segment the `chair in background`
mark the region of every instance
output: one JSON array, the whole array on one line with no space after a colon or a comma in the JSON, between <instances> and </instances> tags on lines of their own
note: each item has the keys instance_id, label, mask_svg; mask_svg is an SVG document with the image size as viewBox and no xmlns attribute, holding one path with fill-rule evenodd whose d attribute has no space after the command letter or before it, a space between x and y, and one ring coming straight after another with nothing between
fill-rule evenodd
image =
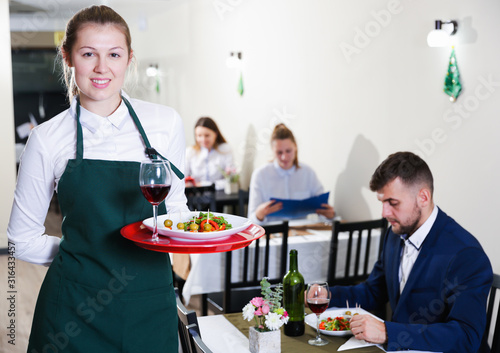
<instances>
[{"instance_id":1,"label":"chair in background","mask_svg":"<svg viewBox=\"0 0 500 353\"><path fill-rule=\"evenodd\" d=\"M205 211L205 212L209 209L214 212L216 211L215 184L207 186L191 186L185 188L185 194L187 199L187 203L189 210L194 211Z\"/></svg>"},{"instance_id":2,"label":"chair in background","mask_svg":"<svg viewBox=\"0 0 500 353\"><path fill-rule=\"evenodd\" d=\"M181 349L183 353L196 353L200 352L205 353L211 353L210 349L203 343L199 329L197 317L195 311L186 309L180 298L178 288L175 289L178 317L178 330Z\"/></svg>"},{"instance_id":3,"label":"chair in background","mask_svg":"<svg viewBox=\"0 0 500 353\"><path fill-rule=\"evenodd\" d=\"M246 191L245 190L239 189L238 194L239 198L238 207L238 212L239 216L243 217L247 217L248 211L249 191L250 190Z\"/></svg>"},{"instance_id":4,"label":"chair in background","mask_svg":"<svg viewBox=\"0 0 500 353\"><path fill-rule=\"evenodd\" d=\"M371 271L368 267L370 251L372 245L372 231L376 229L380 229L379 255L380 255L384 239L388 224L386 218L377 220L343 223L335 220L332 231L332 238L330 246L330 251L327 282L331 285L351 285L359 283L367 279ZM348 231L349 235L347 246L347 252L345 258L345 267L344 276L340 278L336 278L336 274L339 242L339 233ZM364 237L362 234L366 234L365 248L363 255L361 250ZM353 255L355 257L353 269L351 268ZM356 238L355 254L353 243Z\"/></svg>"},{"instance_id":5,"label":"chair in background","mask_svg":"<svg viewBox=\"0 0 500 353\"><path fill-rule=\"evenodd\" d=\"M485 332L483 336L483 344L487 344L489 338L490 330L493 334L492 336L491 353L500 353L500 302L498 305L496 319L493 323L493 312L495 304L496 294L499 289L500 291L500 275L494 273L493 281L488 301L487 312L487 320Z\"/></svg>"},{"instance_id":6,"label":"chair in background","mask_svg":"<svg viewBox=\"0 0 500 353\"><path fill-rule=\"evenodd\" d=\"M255 241L255 246L243 248L243 267L240 280L236 282L231 282L232 274L232 251L226 252L225 265L225 269L224 292L202 294L202 315L207 315L209 308L216 313L232 313L241 311L243 307L254 297L261 295L261 291L260 282L263 277L268 277L268 281L273 285L281 283L286 271L286 267L288 255L288 234L289 228L288 221L284 221L279 223L263 225L265 232L265 238L263 267L260 257L260 253L261 249L260 242L264 237L260 238ZM275 278L269 278L270 244L271 235L281 233L281 245L279 253L280 261L279 271Z\"/></svg>"}]
</instances>

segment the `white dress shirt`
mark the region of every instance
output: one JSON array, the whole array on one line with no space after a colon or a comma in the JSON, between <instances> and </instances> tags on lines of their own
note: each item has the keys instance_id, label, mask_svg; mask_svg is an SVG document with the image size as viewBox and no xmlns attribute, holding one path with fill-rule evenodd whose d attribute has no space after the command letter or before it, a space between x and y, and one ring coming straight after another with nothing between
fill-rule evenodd
<instances>
[{"instance_id":1,"label":"white dress shirt","mask_svg":"<svg viewBox=\"0 0 500 353\"><path fill-rule=\"evenodd\" d=\"M191 146L187 148L186 155L186 175L194 178L196 182L214 182L216 189L224 189L224 177L221 171L227 168L234 168L233 159L233 154L231 148L227 143L223 143L215 149L208 150L207 148L202 147L198 150Z\"/></svg>"},{"instance_id":2,"label":"white dress shirt","mask_svg":"<svg viewBox=\"0 0 500 353\"><path fill-rule=\"evenodd\" d=\"M261 204L268 201L272 198L299 200L319 195L323 193L323 187L313 169L300 162L300 168L293 167L287 170L282 169L276 160L255 170L252 174L249 192L248 217L254 222L259 224L280 219L269 215L262 221L259 221L255 214L257 207Z\"/></svg>"},{"instance_id":3,"label":"white dress shirt","mask_svg":"<svg viewBox=\"0 0 500 353\"><path fill-rule=\"evenodd\" d=\"M73 100L70 108L32 130L21 159L11 215L7 231L8 239L16 244L16 257L25 261L37 264L49 265L58 251L60 238L46 234L44 224L51 199L69 159L74 159L76 152L76 99ZM139 162L146 159L144 143L123 101L117 110L108 117L101 117L81 107L80 120L83 132L84 158L117 161L134 161ZM173 108L129 98L123 91L123 96L131 103L140 120L152 147L183 171L185 160L185 143L183 123L177 112ZM171 190L165 202L169 211L188 211L184 191L184 182L174 176Z\"/></svg>"},{"instance_id":4,"label":"white dress shirt","mask_svg":"<svg viewBox=\"0 0 500 353\"><path fill-rule=\"evenodd\" d=\"M404 241L404 245L402 251L399 271L400 289L401 294L411 272L413 266L418 257L422 245L433 225L437 217L438 209L435 204L432 213L422 226L417 229L409 238L407 235L401 235L401 237Z\"/></svg>"}]
</instances>

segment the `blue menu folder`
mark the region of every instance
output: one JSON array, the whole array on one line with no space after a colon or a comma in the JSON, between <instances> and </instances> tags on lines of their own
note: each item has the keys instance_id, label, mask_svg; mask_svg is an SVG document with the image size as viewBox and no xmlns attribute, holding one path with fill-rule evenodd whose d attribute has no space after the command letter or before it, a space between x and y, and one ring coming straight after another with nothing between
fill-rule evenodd
<instances>
[{"instance_id":1,"label":"blue menu folder","mask_svg":"<svg viewBox=\"0 0 500 353\"><path fill-rule=\"evenodd\" d=\"M283 208L279 211L278 211L268 215L274 217L289 218L305 218L308 214L315 213L316 209L322 208L320 204L328 203L329 192L309 198L308 199L298 200L271 198L271 200L275 200L283 203Z\"/></svg>"}]
</instances>

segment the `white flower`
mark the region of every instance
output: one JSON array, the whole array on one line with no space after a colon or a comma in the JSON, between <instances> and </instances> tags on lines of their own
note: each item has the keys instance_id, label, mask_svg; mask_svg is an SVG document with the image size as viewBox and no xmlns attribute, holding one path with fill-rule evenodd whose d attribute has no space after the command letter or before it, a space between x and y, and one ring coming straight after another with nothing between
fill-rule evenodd
<instances>
[{"instance_id":1,"label":"white flower","mask_svg":"<svg viewBox=\"0 0 500 353\"><path fill-rule=\"evenodd\" d=\"M283 324L287 324L289 320L289 316L282 316L281 319L283 323Z\"/></svg>"},{"instance_id":2,"label":"white flower","mask_svg":"<svg viewBox=\"0 0 500 353\"><path fill-rule=\"evenodd\" d=\"M243 318L249 321L253 320L254 316L255 308L251 303L248 303L243 309Z\"/></svg>"},{"instance_id":3,"label":"white flower","mask_svg":"<svg viewBox=\"0 0 500 353\"><path fill-rule=\"evenodd\" d=\"M278 314L273 312L270 312L266 317L265 323L267 327L271 330L277 330L283 325L283 321L281 319L281 315Z\"/></svg>"}]
</instances>

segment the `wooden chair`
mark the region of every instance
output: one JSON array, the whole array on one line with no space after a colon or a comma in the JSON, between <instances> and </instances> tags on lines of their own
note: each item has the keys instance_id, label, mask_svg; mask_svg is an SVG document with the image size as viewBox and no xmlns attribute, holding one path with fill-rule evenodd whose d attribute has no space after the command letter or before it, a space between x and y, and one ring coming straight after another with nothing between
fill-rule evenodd
<instances>
[{"instance_id":1,"label":"wooden chair","mask_svg":"<svg viewBox=\"0 0 500 353\"><path fill-rule=\"evenodd\" d=\"M247 191L240 189L239 189L238 193L239 197L238 208L238 212L239 216L243 217L247 217L248 212L249 190Z\"/></svg>"},{"instance_id":2,"label":"wooden chair","mask_svg":"<svg viewBox=\"0 0 500 353\"><path fill-rule=\"evenodd\" d=\"M384 239L388 224L386 218L381 218L383 219L358 222L342 223L335 220L332 231L332 238L330 246L330 251L327 282L331 285L349 285L356 284L367 279L371 270L368 266L370 251L372 245L372 231L376 229L380 229L379 255L380 255ZM344 277L336 278L337 261L339 244L339 233L348 231L349 235L345 263ZM362 242L365 242L364 254L361 254ZM353 271L351 265L353 255L355 258ZM355 254L353 252L354 248L353 243L355 238L356 240ZM365 237L361 235L366 233L366 241L363 241Z\"/></svg>"},{"instance_id":3,"label":"wooden chair","mask_svg":"<svg viewBox=\"0 0 500 353\"><path fill-rule=\"evenodd\" d=\"M178 330L181 349L183 353L211 353L211 351L202 341L197 319L196 312L192 310L187 310L180 299L178 287L175 289L178 317Z\"/></svg>"},{"instance_id":4,"label":"wooden chair","mask_svg":"<svg viewBox=\"0 0 500 353\"><path fill-rule=\"evenodd\" d=\"M487 312L487 320L485 332L483 336L483 345L487 345L490 333L492 331L492 336L491 353L500 353L500 304L498 304L496 319L493 323L493 312L495 304L496 294L499 289L500 291L500 275L494 273L493 281L488 301Z\"/></svg>"},{"instance_id":5,"label":"wooden chair","mask_svg":"<svg viewBox=\"0 0 500 353\"><path fill-rule=\"evenodd\" d=\"M185 196L186 194L188 208L192 211L202 211L206 212L209 208L213 212L215 212L217 207L216 208L215 189L215 184L207 186L187 187L185 189Z\"/></svg>"},{"instance_id":6,"label":"wooden chair","mask_svg":"<svg viewBox=\"0 0 500 353\"><path fill-rule=\"evenodd\" d=\"M239 312L253 297L261 295L261 291L260 282L263 277L268 277L268 281L273 285L281 283L286 271L286 267L288 255L288 233L289 229L288 220L283 222L263 225L265 231L265 240L263 266L261 266L260 251L260 242L264 237L256 240L254 247L247 247L243 249L243 267L241 275L242 279L236 282L231 282L232 272L232 252L227 252L225 260L225 270L224 291L217 293L202 294L202 315L207 315L209 306L215 313L228 313ZM269 262L270 244L271 234L282 234L281 239L282 241L279 253L280 261L280 267L276 277L269 279Z\"/></svg>"},{"instance_id":7,"label":"wooden chair","mask_svg":"<svg viewBox=\"0 0 500 353\"><path fill-rule=\"evenodd\" d=\"M201 338L199 329L198 325L194 324L191 324L187 326L187 327L190 337L191 346L192 350L192 353L212 353L212 352L205 344Z\"/></svg>"},{"instance_id":8,"label":"wooden chair","mask_svg":"<svg viewBox=\"0 0 500 353\"><path fill-rule=\"evenodd\" d=\"M178 320L178 329L180 344L183 353L192 353L191 342L190 335L188 327L190 325L196 325L196 328L198 323L197 319L196 312L187 310L180 299L179 292L178 288L175 288L176 300L177 304ZM199 328L198 333L199 335Z\"/></svg>"}]
</instances>

